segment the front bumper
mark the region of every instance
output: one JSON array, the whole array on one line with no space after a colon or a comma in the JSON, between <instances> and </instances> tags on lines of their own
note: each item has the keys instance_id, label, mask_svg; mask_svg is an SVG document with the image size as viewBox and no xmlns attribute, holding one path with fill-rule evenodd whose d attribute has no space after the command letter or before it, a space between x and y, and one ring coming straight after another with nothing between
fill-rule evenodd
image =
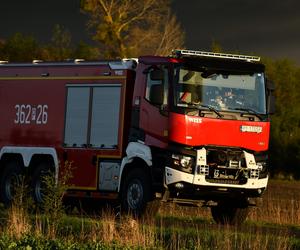
<instances>
[{"instance_id":1,"label":"front bumper","mask_svg":"<svg viewBox=\"0 0 300 250\"><path fill-rule=\"evenodd\" d=\"M171 195L178 197L176 198L199 199L218 199L228 197L260 197L266 188L268 181L268 177L260 179L259 178L247 179L246 183L242 184L232 184L232 180L225 180L221 183L213 183L206 180L206 176L197 173L193 174L186 173L166 166L165 171L165 183L170 191Z\"/></svg>"}]
</instances>

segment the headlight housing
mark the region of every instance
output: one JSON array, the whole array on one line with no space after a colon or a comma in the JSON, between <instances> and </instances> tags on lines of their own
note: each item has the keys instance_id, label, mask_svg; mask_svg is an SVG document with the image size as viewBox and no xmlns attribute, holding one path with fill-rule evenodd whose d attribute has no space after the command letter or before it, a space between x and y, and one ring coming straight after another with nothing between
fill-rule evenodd
<instances>
[{"instance_id":1,"label":"headlight housing","mask_svg":"<svg viewBox=\"0 0 300 250\"><path fill-rule=\"evenodd\" d=\"M257 153L255 156L256 164L257 164L259 169L260 169L259 179L266 178L268 176L269 168L269 164L268 155L265 153Z\"/></svg>"},{"instance_id":2,"label":"headlight housing","mask_svg":"<svg viewBox=\"0 0 300 250\"><path fill-rule=\"evenodd\" d=\"M257 162L257 164L260 170L259 179L266 178L268 175L268 163L266 162Z\"/></svg>"},{"instance_id":3,"label":"headlight housing","mask_svg":"<svg viewBox=\"0 0 300 250\"><path fill-rule=\"evenodd\" d=\"M193 172L194 158L190 156L181 155L177 154L172 154L172 167L179 170L184 172L191 173Z\"/></svg>"}]
</instances>

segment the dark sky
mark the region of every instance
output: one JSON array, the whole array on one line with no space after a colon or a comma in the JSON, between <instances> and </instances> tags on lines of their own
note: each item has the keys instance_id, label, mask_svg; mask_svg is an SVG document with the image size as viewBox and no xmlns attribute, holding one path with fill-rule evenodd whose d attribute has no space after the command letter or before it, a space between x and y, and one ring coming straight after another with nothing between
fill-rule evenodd
<instances>
[{"instance_id":1,"label":"dark sky","mask_svg":"<svg viewBox=\"0 0 300 250\"><path fill-rule=\"evenodd\" d=\"M300 0L184 0L173 0L173 8L186 33L186 47L190 49L209 50L212 41L214 40L221 44L225 51L238 51L245 54L249 53L276 58L289 58L295 61L300 65ZM45 42L50 40L52 30L55 24L61 24L70 31L74 42L81 40L88 41L88 34L85 32L87 17L80 13L79 6L80 0L0 0L0 38L6 38L18 31L26 34L30 34L38 38L39 41Z\"/></svg>"}]
</instances>

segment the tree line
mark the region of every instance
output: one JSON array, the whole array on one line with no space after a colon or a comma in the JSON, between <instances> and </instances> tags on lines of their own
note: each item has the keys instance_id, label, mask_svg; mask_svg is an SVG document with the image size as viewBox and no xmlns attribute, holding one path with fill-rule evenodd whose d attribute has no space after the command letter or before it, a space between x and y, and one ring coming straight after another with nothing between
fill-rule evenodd
<instances>
[{"instance_id":1,"label":"tree line","mask_svg":"<svg viewBox=\"0 0 300 250\"><path fill-rule=\"evenodd\" d=\"M162 0L81 0L81 11L88 15L87 31L94 42L92 45L83 42L73 45L71 33L62 26L57 25L53 28L51 40L43 45L33 36L17 33L6 39L0 39L0 59L15 62L23 62L38 59L46 61L59 61L73 58L83 58L87 60L108 59L134 57L145 54L160 55L168 55L173 48L184 48L184 32L170 8L170 1ZM263 62L266 66L267 77L274 82L276 88L275 92L276 98L276 112L271 118L270 161L270 168L273 175L288 176L299 179L300 173L300 67L289 59L273 60L269 58L263 58ZM222 50L221 46L213 41L211 49L217 52Z\"/></svg>"},{"instance_id":2,"label":"tree line","mask_svg":"<svg viewBox=\"0 0 300 250\"><path fill-rule=\"evenodd\" d=\"M32 36L17 33L5 40L0 38L0 56L1 60L14 61L30 61L37 59L49 61L58 60L63 60L71 58L83 58L88 60L136 57L142 54L163 55L168 55L173 48L182 48L184 45L184 33L174 14L172 13L169 0L81 0L81 11L88 16L87 31L94 42L94 45L90 45L81 41L76 46L72 42L72 37L70 32L62 26L57 25L53 28L51 41L46 44L41 44Z\"/></svg>"},{"instance_id":3,"label":"tree line","mask_svg":"<svg viewBox=\"0 0 300 250\"><path fill-rule=\"evenodd\" d=\"M288 59L275 60L264 58L263 62L266 66L266 74L269 79L273 81L275 85L276 107L276 112L271 118L271 129L270 152L270 165L272 173L277 176L287 177L300 179L300 67L294 62Z\"/></svg>"}]
</instances>

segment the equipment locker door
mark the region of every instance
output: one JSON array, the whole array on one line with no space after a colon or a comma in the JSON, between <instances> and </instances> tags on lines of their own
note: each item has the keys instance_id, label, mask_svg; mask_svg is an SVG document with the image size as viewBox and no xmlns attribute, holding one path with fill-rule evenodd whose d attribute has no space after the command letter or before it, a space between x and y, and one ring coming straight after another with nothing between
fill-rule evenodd
<instances>
[{"instance_id":1,"label":"equipment locker door","mask_svg":"<svg viewBox=\"0 0 300 250\"><path fill-rule=\"evenodd\" d=\"M71 181L72 188L77 189L97 190L98 186L99 174L100 166L97 161L98 157L106 152L112 152L119 148L119 127L120 113L121 84L108 84L74 85L67 86L67 100L65 124L64 143L65 151L67 155L66 159L72 164L73 174Z\"/></svg>"}]
</instances>

